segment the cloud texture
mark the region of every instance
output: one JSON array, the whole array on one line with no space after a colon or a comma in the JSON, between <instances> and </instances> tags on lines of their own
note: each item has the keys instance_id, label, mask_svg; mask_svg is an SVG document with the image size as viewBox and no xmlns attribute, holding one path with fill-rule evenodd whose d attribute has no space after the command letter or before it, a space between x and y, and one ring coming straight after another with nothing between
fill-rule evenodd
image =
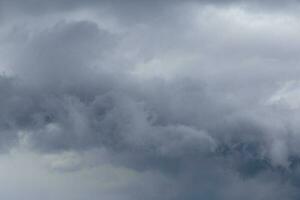
<instances>
[{"instance_id":1,"label":"cloud texture","mask_svg":"<svg viewBox=\"0 0 300 200\"><path fill-rule=\"evenodd\" d=\"M203 199L222 200L279 199L294 200L299 199L300 175L299 169L300 159L299 111L300 107L299 56L300 51L298 1L203 1L199 0L181 1L118 1L68 0L40 1L0 0L0 112L0 175L4 181L0 183L5 188L0 196L4 199L58 199L159 200L196 200ZM12 177L17 183L10 181Z\"/></svg>"}]
</instances>

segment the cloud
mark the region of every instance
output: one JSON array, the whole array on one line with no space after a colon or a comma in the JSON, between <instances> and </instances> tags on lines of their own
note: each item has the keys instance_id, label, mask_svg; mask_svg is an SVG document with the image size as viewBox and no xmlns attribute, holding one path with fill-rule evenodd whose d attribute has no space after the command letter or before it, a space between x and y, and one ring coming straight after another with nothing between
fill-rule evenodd
<instances>
[{"instance_id":1,"label":"cloud","mask_svg":"<svg viewBox=\"0 0 300 200\"><path fill-rule=\"evenodd\" d=\"M19 164L8 173L21 175L15 177L21 185L10 184L6 198L19 198L10 192L15 186L29 199L38 199L40 195L29 188L21 189L28 178L26 172L37 178L33 186L49 194L49 199L55 198L76 199L189 199L297 199L299 195L299 137L298 90L299 16L288 6L299 4L291 1L284 4L285 10L279 13L280 2L216 1L130 1L125 4L118 1L71 1L30 1L0 1L1 8L6 10L1 16L0 41L0 66L3 72L0 78L0 147L4 172L12 167L12 161ZM50 177L50 190L45 180ZM83 187L76 183L83 179ZM77 192L71 192L73 185ZM35 159L39 162L31 164Z\"/></svg>"}]
</instances>

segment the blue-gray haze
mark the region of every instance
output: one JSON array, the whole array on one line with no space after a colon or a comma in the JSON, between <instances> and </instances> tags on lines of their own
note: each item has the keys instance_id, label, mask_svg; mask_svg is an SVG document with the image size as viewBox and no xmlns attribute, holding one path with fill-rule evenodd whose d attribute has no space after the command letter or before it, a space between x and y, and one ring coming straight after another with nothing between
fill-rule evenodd
<instances>
[{"instance_id":1,"label":"blue-gray haze","mask_svg":"<svg viewBox=\"0 0 300 200\"><path fill-rule=\"evenodd\" d=\"M189 200L300 200L300 2L296 0L181 0L0 0L0 199L9 200Z\"/></svg>"}]
</instances>

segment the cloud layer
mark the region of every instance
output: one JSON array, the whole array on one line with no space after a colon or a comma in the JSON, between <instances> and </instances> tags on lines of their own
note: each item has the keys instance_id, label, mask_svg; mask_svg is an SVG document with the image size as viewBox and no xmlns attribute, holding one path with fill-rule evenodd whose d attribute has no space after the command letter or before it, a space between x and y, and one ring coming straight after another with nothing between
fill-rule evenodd
<instances>
[{"instance_id":1,"label":"cloud layer","mask_svg":"<svg viewBox=\"0 0 300 200\"><path fill-rule=\"evenodd\" d=\"M274 2L268 1L138 1L71 1L67 0L43 1L10 1L0 0L0 68L2 72L0 79L0 163L2 180L9 180L7 173L15 178L19 184L9 183L1 196L5 199L19 199L20 195L26 199L41 199L41 194L35 190L44 191L48 199L114 199L177 200L216 199L262 199L298 199L300 195L298 189L300 184L299 165L300 161L299 112L299 40L298 35L300 27L297 1ZM34 179L29 188L27 181ZM13 194L15 189L20 191L18 195Z\"/></svg>"}]
</instances>

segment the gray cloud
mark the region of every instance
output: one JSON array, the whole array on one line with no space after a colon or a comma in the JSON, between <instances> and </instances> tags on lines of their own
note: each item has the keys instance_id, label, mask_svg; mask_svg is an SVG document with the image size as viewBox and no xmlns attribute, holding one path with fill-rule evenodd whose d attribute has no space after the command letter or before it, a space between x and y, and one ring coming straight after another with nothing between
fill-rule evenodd
<instances>
[{"instance_id":1,"label":"gray cloud","mask_svg":"<svg viewBox=\"0 0 300 200\"><path fill-rule=\"evenodd\" d=\"M281 13L274 7L281 6L281 2L199 1L129 1L125 4L118 1L71 1L37 1L1 1L3 26L0 30L0 66L3 72L0 78L0 147L3 156L16 148L24 148L41 156L57 155L48 167L63 174L91 171L100 166L109 165L112 170L135 174L136 180L114 188L110 191L93 191L97 182L82 188L83 194L78 199L88 198L95 199L207 199L299 199L299 173L299 98L298 67L299 40L297 36L299 30L298 15L288 9ZM260 8L263 12L242 6L250 4ZM283 4L286 8L299 3L290 1ZM66 198L72 199L70 192L65 191Z\"/></svg>"}]
</instances>

